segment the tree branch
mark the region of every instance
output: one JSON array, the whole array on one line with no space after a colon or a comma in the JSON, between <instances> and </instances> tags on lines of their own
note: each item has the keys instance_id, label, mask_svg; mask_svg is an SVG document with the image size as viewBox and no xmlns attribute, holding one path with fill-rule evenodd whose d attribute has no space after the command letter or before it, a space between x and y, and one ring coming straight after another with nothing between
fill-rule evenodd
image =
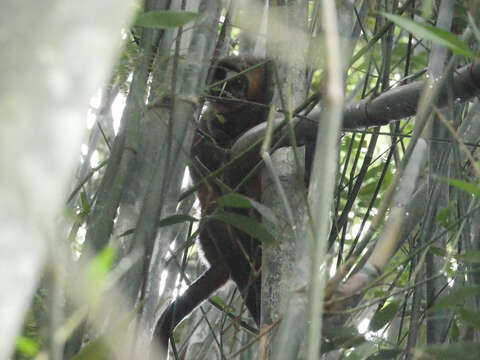
<instances>
[{"instance_id":1,"label":"tree branch","mask_svg":"<svg viewBox=\"0 0 480 360\"><path fill-rule=\"evenodd\" d=\"M403 118L415 115L422 90L427 81L419 81L410 84L401 86L383 93L373 99L365 99L345 106L343 113L343 129L353 129L384 125ZM448 89L444 88L441 92L437 104L439 108L447 106L450 92L455 102L462 102L480 94L480 63L472 63L456 71ZM294 119L296 140L298 144L315 141L316 128L320 117L321 109L316 107L308 117L298 116ZM232 148L232 154L241 153L256 143L260 144L265 135L266 129L266 122L251 129L239 138ZM279 141L278 146L289 146L289 140L287 134L287 129L283 127L284 123L283 118L276 118L274 126L275 140ZM248 152L258 157L258 148L255 147Z\"/></svg>"}]
</instances>

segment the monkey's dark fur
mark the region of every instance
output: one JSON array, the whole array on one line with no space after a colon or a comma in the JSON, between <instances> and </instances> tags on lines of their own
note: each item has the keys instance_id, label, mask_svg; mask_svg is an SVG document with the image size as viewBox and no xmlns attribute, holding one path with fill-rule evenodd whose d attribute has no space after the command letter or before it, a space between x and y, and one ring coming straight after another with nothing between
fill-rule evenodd
<instances>
[{"instance_id":1,"label":"monkey's dark fur","mask_svg":"<svg viewBox=\"0 0 480 360\"><path fill-rule=\"evenodd\" d=\"M259 173L249 178L245 183L241 184L247 174L255 164L244 166L235 166L225 171L215 179L204 181L205 176L218 169L235 155L229 151L236 140L249 129L266 120L273 92L271 65L266 61L252 58L229 57L219 61L212 66L209 77L209 84L214 86L209 92L210 97L207 109L203 114L193 142L191 155L193 163L190 171L195 182L203 181L197 193L201 206L203 219L215 212L217 208L216 199L225 193L225 189L233 189L257 201L261 201L261 179ZM155 329L155 337L165 352L168 345L168 340L179 322L230 278L235 282L241 293L247 308L258 325L260 321L261 247L258 241L222 222L208 219L200 233L199 242L210 268L188 287L185 293L172 302L162 315ZM244 215L260 217L252 211L227 209ZM244 71L244 73L228 81L222 81Z\"/></svg>"}]
</instances>

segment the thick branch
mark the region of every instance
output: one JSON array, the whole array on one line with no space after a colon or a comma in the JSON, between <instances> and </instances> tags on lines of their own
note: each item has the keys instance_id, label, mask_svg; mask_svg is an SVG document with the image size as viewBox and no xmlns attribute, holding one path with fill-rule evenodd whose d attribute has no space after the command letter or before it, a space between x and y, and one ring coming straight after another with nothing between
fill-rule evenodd
<instances>
[{"instance_id":1,"label":"thick branch","mask_svg":"<svg viewBox=\"0 0 480 360\"><path fill-rule=\"evenodd\" d=\"M421 97L421 93L425 85L426 81L419 81L396 88L386 92L371 100L363 100L357 103L348 105L344 110L344 117L343 124L344 128L350 129L387 124L392 121L399 120L406 117L415 115L418 103ZM480 62L463 67L457 71L450 86L442 89L437 104L438 107L445 107L448 103L448 94L450 91L455 102L463 102L479 94L480 92Z\"/></svg>"},{"instance_id":2,"label":"thick branch","mask_svg":"<svg viewBox=\"0 0 480 360\"><path fill-rule=\"evenodd\" d=\"M352 129L383 125L416 114L418 104L426 81L419 81L390 90L373 99L366 99L347 105L343 112L343 129ZM449 92L455 102L462 102L480 94L480 63L473 63L456 71L449 87L442 90L437 103L437 107L445 107L448 103ZM299 144L315 141L316 128L320 117L321 109L317 108L307 117L298 117L294 119L296 139ZM251 129L238 139L232 149L233 154L238 154L244 151L257 142L259 143L266 133L266 124L262 123ZM287 131L283 127L283 118L276 118L274 127L276 134L275 139L280 141L280 146L289 145ZM249 152L257 154L257 149Z\"/></svg>"}]
</instances>

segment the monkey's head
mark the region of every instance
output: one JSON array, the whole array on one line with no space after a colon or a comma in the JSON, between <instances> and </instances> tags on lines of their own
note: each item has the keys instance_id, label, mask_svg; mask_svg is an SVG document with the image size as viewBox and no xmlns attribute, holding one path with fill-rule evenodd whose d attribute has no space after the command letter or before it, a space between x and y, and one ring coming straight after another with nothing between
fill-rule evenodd
<instances>
[{"instance_id":1,"label":"monkey's head","mask_svg":"<svg viewBox=\"0 0 480 360\"><path fill-rule=\"evenodd\" d=\"M273 95L272 66L270 60L232 56L220 60L213 64L209 73L209 103L208 108L212 115L210 119L210 127L223 132L233 139L237 138L247 130L266 120Z\"/></svg>"}]
</instances>

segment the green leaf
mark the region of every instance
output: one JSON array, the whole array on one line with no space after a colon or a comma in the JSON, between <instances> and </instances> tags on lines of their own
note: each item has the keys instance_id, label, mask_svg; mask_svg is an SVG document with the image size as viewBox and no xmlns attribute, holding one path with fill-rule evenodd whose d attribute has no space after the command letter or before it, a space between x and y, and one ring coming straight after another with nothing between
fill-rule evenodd
<instances>
[{"instance_id":1,"label":"green leaf","mask_svg":"<svg viewBox=\"0 0 480 360\"><path fill-rule=\"evenodd\" d=\"M418 23L403 17L382 12L382 15L391 21L414 35L420 39L425 39L449 49L456 54L471 58L475 58L476 57L470 50L467 44L462 41L455 35L448 31L430 25Z\"/></svg>"},{"instance_id":2,"label":"green leaf","mask_svg":"<svg viewBox=\"0 0 480 360\"><path fill-rule=\"evenodd\" d=\"M461 308L457 308L459 309L456 309L458 315L461 320L467 324L477 329L480 329L480 315L478 312Z\"/></svg>"},{"instance_id":3,"label":"green leaf","mask_svg":"<svg viewBox=\"0 0 480 360\"><path fill-rule=\"evenodd\" d=\"M386 305L375 314L372 319L369 325L369 331L377 331L382 328L396 316L397 311L399 307L399 302L394 301Z\"/></svg>"},{"instance_id":4,"label":"green leaf","mask_svg":"<svg viewBox=\"0 0 480 360\"><path fill-rule=\"evenodd\" d=\"M129 229L119 235L119 237L124 237L128 235L133 234L135 230L135 228L131 228L133 229Z\"/></svg>"},{"instance_id":5,"label":"green leaf","mask_svg":"<svg viewBox=\"0 0 480 360\"><path fill-rule=\"evenodd\" d=\"M245 196L239 194L231 193L230 194L224 195L216 199L217 204L221 206L226 206L240 208L252 208L251 199Z\"/></svg>"},{"instance_id":6,"label":"green leaf","mask_svg":"<svg viewBox=\"0 0 480 360\"><path fill-rule=\"evenodd\" d=\"M366 342L366 341L363 335L359 334L357 329L351 326L343 326L336 324L338 325L325 327L324 330L321 348L321 352L325 353L341 348L347 348L356 347Z\"/></svg>"},{"instance_id":7,"label":"green leaf","mask_svg":"<svg viewBox=\"0 0 480 360\"><path fill-rule=\"evenodd\" d=\"M113 264L115 256L115 249L111 246L107 246L96 256L88 266L86 273L86 279L89 289L90 296L89 297L90 301L94 304L99 300L104 289L107 276Z\"/></svg>"},{"instance_id":8,"label":"green leaf","mask_svg":"<svg viewBox=\"0 0 480 360\"><path fill-rule=\"evenodd\" d=\"M445 178L440 178L444 181L457 188L473 195L477 197L480 197L480 186L472 182L467 182L462 180Z\"/></svg>"},{"instance_id":9,"label":"green leaf","mask_svg":"<svg viewBox=\"0 0 480 360\"><path fill-rule=\"evenodd\" d=\"M250 217L229 212L219 212L209 216L208 217L209 220L215 220L223 222L229 224L251 236L256 239L264 243L270 244L274 242L274 237L265 229L261 223Z\"/></svg>"},{"instance_id":10,"label":"green leaf","mask_svg":"<svg viewBox=\"0 0 480 360\"><path fill-rule=\"evenodd\" d=\"M182 26L199 17L199 13L190 12L160 11L153 11L145 13L139 15L136 20L135 25L148 28L161 29L167 29Z\"/></svg>"},{"instance_id":11,"label":"green leaf","mask_svg":"<svg viewBox=\"0 0 480 360\"><path fill-rule=\"evenodd\" d=\"M219 197L216 201L219 206L222 206L238 208L252 208L256 210L264 218L270 222L274 224L278 224L278 220L272 210L264 205L246 196L234 193L231 193L226 195Z\"/></svg>"},{"instance_id":12,"label":"green leaf","mask_svg":"<svg viewBox=\"0 0 480 360\"><path fill-rule=\"evenodd\" d=\"M374 192L377 187L377 183L375 182L369 182L371 183L362 186L359 192L359 196L369 196L373 195Z\"/></svg>"},{"instance_id":13,"label":"green leaf","mask_svg":"<svg viewBox=\"0 0 480 360\"><path fill-rule=\"evenodd\" d=\"M107 359L113 355L109 348L107 344L107 339L106 341L105 335L102 335L92 341L82 348L71 360L88 360L103 359Z\"/></svg>"},{"instance_id":14,"label":"green leaf","mask_svg":"<svg viewBox=\"0 0 480 360\"><path fill-rule=\"evenodd\" d=\"M176 214L171 216L170 216L160 220L158 224L158 227L163 227L180 223L187 222L195 222L199 220L189 215L183 214Z\"/></svg>"},{"instance_id":15,"label":"green leaf","mask_svg":"<svg viewBox=\"0 0 480 360\"><path fill-rule=\"evenodd\" d=\"M440 360L449 360L453 359L472 360L477 360L480 352L480 344L476 343L458 342L459 343L449 344L434 345L427 347L413 350L415 354L414 358L420 360L433 360L431 359Z\"/></svg>"},{"instance_id":16,"label":"green leaf","mask_svg":"<svg viewBox=\"0 0 480 360\"><path fill-rule=\"evenodd\" d=\"M223 300L220 296L212 296L214 297L210 297L210 300L217 304L217 305L223 309L223 311L230 312L235 312L235 308L229 301L228 303Z\"/></svg>"},{"instance_id":17,"label":"green leaf","mask_svg":"<svg viewBox=\"0 0 480 360\"><path fill-rule=\"evenodd\" d=\"M429 249L430 252L438 256L442 257L446 257L448 255L446 250L444 248L433 246L432 245Z\"/></svg>"},{"instance_id":18,"label":"green leaf","mask_svg":"<svg viewBox=\"0 0 480 360\"><path fill-rule=\"evenodd\" d=\"M480 251L474 250L467 250L470 252L460 255L459 258L465 262L469 263L480 264Z\"/></svg>"},{"instance_id":19,"label":"green leaf","mask_svg":"<svg viewBox=\"0 0 480 360\"><path fill-rule=\"evenodd\" d=\"M87 276L91 277L92 280L105 276L109 271L112 265L115 256L115 252L113 247L107 246L95 257L88 267L87 272Z\"/></svg>"},{"instance_id":20,"label":"green leaf","mask_svg":"<svg viewBox=\"0 0 480 360\"><path fill-rule=\"evenodd\" d=\"M228 304L219 296L215 295L215 296L210 297L210 300L214 302L218 305L222 307L223 308L227 308L228 306Z\"/></svg>"},{"instance_id":21,"label":"green leaf","mask_svg":"<svg viewBox=\"0 0 480 360\"><path fill-rule=\"evenodd\" d=\"M455 222L451 220L451 215L454 210L454 204L455 203L451 202L449 204L440 211L439 212L437 216L437 219L440 223L445 229L450 229L450 228L454 223Z\"/></svg>"},{"instance_id":22,"label":"green leaf","mask_svg":"<svg viewBox=\"0 0 480 360\"><path fill-rule=\"evenodd\" d=\"M403 351L399 349L383 349L371 355L366 359L369 360L390 360L394 359L399 355L403 353Z\"/></svg>"},{"instance_id":23,"label":"green leaf","mask_svg":"<svg viewBox=\"0 0 480 360\"><path fill-rule=\"evenodd\" d=\"M215 113L216 118L219 122L219 123L223 125L224 124L225 124L227 120L224 116L219 113Z\"/></svg>"},{"instance_id":24,"label":"green leaf","mask_svg":"<svg viewBox=\"0 0 480 360\"><path fill-rule=\"evenodd\" d=\"M460 330L457 324L457 321L452 321L452 324L449 333L450 337L450 341L451 343L458 342L460 334Z\"/></svg>"},{"instance_id":25,"label":"green leaf","mask_svg":"<svg viewBox=\"0 0 480 360\"><path fill-rule=\"evenodd\" d=\"M384 167L384 165L382 162L381 164L369 168L365 176L366 179L375 178L379 176Z\"/></svg>"},{"instance_id":26,"label":"green leaf","mask_svg":"<svg viewBox=\"0 0 480 360\"><path fill-rule=\"evenodd\" d=\"M467 298L476 295L480 293L480 286L471 286L469 287L464 287L453 291L449 294L445 296L440 298L430 309L428 309L429 312L436 311L440 309L451 307L463 302Z\"/></svg>"},{"instance_id":27,"label":"green leaf","mask_svg":"<svg viewBox=\"0 0 480 360\"><path fill-rule=\"evenodd\" d=\"M24 355L28 357L34 357L38 351L38 346L36 342L32 339L27 337L21 336L20 335L17 339L16 344L17 351Z\"/></svg>"},{"instance_id":28,"label":"green leaf","mask_svg":"<svg viewBox=\"0 0 480 360\"><path fill-rule=\"evenodd\" d=\"M88 216L90 212L90 205L85 191L82 191L80 194L81 205L82 211L82 215Z\"/></svg>"},{"instance_id":29,"label":"green leaf","mask_svg":"<svg viewBox=\"0 0 480 360\"><path fill-rule=\"evenodd\" d=\"M157 223L158 227L163 227L180 223L187 222L195 222L199 220L196 218L186 214L176 214L162 219ZM119 237L123 237L134 233L136 228L132 228L127 230L119 235Z\"/></svg>"},{"instance_id":30,"label":"green leaf","mask_svg":"<svg viewBox=\"0 0 480 360\"><path fill-rule=\"evenodd\" d=\"M128 328L137 314L140 306L138 305L132 311L118 321L114 321L109 328L104 329L103 333L91 341L80 350L76 355L71 358L71 360L93 360L114 359L114 353L111 349L118 349L125 345L128 335Z\"/></svg>"}]
</instances>

